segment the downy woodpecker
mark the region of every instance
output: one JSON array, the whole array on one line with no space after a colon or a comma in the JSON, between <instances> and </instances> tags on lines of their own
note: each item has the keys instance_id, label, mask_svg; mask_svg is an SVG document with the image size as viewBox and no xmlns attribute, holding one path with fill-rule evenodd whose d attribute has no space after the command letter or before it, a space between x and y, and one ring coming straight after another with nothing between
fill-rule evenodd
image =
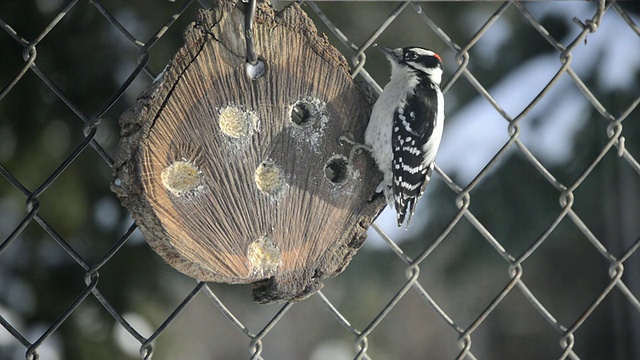
<instances>
[{"instance_id":1,"label":"downy woodpecker","mask_svg":"<svg viewBox=\"0 0 640 360\"><path fill-rule=\"evenodd\" d=\"M379 47L391 63L391 79L374 105L368 126L365 133L365 142L384 177L381 186L388 204L396 208L398 228L402 226L406 218L407 226L415 210L417 200L423 193L429 181L434 168L434 161L442 137L444 117L444 99L440 87L443 70L442 60L436 52L418 47L411 47L388 49Z\"/></svg>"}]
</instances>

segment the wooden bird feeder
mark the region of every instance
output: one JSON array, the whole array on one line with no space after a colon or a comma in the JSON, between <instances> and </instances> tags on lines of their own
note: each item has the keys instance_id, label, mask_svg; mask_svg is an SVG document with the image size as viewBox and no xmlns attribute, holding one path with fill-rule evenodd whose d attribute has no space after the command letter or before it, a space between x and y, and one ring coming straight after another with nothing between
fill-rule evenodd
<instances>
[{"instance_id":1,"label":"wooden bird feeder","mask_svg":"<svg viewBox=\"0 0 640 360\"><path fill-rule=\"evenodd\" d=\"M255 50L266 65L265 75L253 81L245 73L244 15L234 2L218 1L212 10L201 10L196 21L185 31L185 44L150 88L143 93L135 106L121 116L121 140L117 152L112 189L129 210L150 246L174 268L198 280L229 283L252 283L254 300L261 303L301 300L322 287L321 279L341 273L364 240L367 228L384 207L384 199L373 196L382 176L369 156L361 154L349 159L350 146L340 146L339 137L348 134L362 141L372 102L351 79L345 59L324 37L319 36L312 22L295 2L279 13L267 4L259 4L254 27Z\"/></svg>"}]
</instances>

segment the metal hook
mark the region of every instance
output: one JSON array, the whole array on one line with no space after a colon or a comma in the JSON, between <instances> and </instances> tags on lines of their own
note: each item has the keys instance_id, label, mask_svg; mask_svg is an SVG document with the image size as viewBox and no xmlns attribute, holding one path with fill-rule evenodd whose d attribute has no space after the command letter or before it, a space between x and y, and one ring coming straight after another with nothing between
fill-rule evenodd
<instances>
[{"instance_id":1,"label":"metal hook","mask_svg":"<svg viewBox=\"0 0 640 360\"><path fill-rule=\"evenodd\" d=\"M248 0L248 4L245 8L244 12L245 18L244 28L246 44L246 50L247 56L245 66L247 76L254 80L263 76L265 72L265 65L263 61L258 58L255 52L253 32L253 24L256 12L256 0Z\"/></svg>"}]
</instances>

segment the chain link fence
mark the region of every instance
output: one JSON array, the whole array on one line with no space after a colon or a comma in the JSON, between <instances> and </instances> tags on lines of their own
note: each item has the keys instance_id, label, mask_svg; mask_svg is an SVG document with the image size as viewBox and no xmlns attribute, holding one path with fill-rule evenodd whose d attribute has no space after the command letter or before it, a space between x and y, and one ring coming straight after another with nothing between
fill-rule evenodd
<instances>
[{"instance_id":1,"label":"chain link fence","mask_svg":"<svg viewBox=\"0 0 640 360\"><path fill-rule=\"evenodd\" d=\"M393 45L393 37L428 36L445 60L445 94L448 104L447 134L472 126L467 118L490 118L502 128L498 137L477 132L477 141L489 143L492 149L475 172L462 158L474 158L474 143L456 143L457 136L446 134L436 176L418 211L432 218L426 227L397 232L385 214L372 227L369 241L343 275L325 281L326 289L298 304L260 306L249 303L248 289L216 284L194 283L162 263L141 240L135 225L115 204L109 189L113 151L117 142L117 118L153 80L180 45L182 31L205 1L127 3L95 0L38 2L0 11L2 55L0 113L0 358L178 358L360 358L523 358L640 358L640 275L640 176L638 58L640 31L633 2L573 2L568 6L577 10L569 22L551 21L572 11L556 12L557 3L455 3L334 4L303 2L301 6L351 62L353 77L371 84L379 93L388 73L372 46L376 42ZM497 95L500 81L517 72L494 64L532 48L544 48L552 75L535 82L523 72L515 80L535 93L516 111ZM582 59L607 57L607 53L589 50L624 37L629 62L603 64L620 68L631 87L608 89L595 68L581 64ZM569 119L545 111L572 107L554 90L568 86L580 91L582 130L562 132ZM559 144L539 143L544 139L574 146L567 161L550 161L543 151ZM495 39L512 35L521 49L497 48ZM553 120L550 131L530 142L527 137L541 129L547 116ZM614 25L616 37L598 40L598 35ZM543 209L529 199L546 198ZM519 173L516 186L504 180ZM461 23L471 30L470 37L459 29ZM451 158L462 163L459 168L449 164ZM515 89L508 97L520 97ZM569 136L557 140L551 134ZM448 17L459 12L461 19Z\"/></svg>"}]
</instances>

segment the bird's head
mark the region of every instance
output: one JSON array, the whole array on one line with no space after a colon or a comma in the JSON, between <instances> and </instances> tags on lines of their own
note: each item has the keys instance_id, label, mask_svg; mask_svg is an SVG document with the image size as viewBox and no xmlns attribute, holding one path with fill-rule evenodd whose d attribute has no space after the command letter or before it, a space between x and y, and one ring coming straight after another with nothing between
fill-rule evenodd
<instances>
[{"instance_id":1,"label":"bird's head","mask_svg":"<svg viewBox=\"0 0 640 360\"><path fill-rule=\"evenodd\" d=\"M430 80L440 86L443 70L442 60L438 54L431 50L418 47L410 47L391 49L378 46L378 49L383 52L392 64L392 76L413 72L425 74Z\"/></svg>"}]
</instances>

